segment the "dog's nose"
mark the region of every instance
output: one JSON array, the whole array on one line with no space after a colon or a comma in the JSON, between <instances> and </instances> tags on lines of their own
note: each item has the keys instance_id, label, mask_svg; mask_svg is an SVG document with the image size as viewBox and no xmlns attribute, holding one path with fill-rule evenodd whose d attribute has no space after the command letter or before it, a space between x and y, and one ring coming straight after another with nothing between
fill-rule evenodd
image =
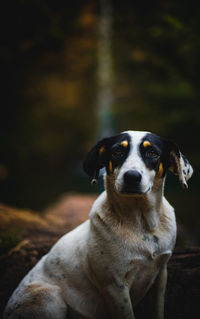
<instances>
[{"instance_id":1,"label":"dog's nose","mask_svg":"<svg viewBox=\"0 0 200 319\"><path fill-rule=\"evenodd\" d=\"M128 170L124 175L124 182L127 187L133 187L138 186L141 180L142 176L138 171L134 170Z\"/></svg>"}]
</instances>

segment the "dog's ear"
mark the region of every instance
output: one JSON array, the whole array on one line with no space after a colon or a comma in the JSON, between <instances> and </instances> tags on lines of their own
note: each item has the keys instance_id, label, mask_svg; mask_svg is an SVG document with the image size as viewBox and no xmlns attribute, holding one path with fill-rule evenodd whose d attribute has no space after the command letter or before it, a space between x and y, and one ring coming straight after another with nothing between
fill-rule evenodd
<instances>
[{"instance_id":1,"label":"dog's ear","mask_svg":"<svg viewBox=\"0 0 200 319\"><path fill-rule=\"evenodd\" d=\"M178 176L180 182L183 187L184 188L188 188L187 182L191 177L193 173L193 169L186 157L181 153L178 146L174 143L168 140L165 140L168 156L168 169Z\"/></svg>"},{"instance_id":2,"label":"dog's ear","mask_svg":"<svg viewBox=\"0 0 200 319\"><path fill-rule=\"evenodd\" d=\"M94 146L92 148L88 153L83 163L83 168L86 173L91 177L92 177L92 184L96 184L98 181L99 173L100 169L106 166L108 153L108 146L109 138L105 138L101 140Z\"/></svg>"}]
</instances>

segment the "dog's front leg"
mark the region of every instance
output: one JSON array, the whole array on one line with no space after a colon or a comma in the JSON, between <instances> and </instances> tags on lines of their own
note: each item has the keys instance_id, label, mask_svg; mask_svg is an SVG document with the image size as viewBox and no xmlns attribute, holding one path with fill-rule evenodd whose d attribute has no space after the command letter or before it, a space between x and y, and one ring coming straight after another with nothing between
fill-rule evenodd
<instances>
[{"instance_id":1,"label":"dog's front leg","mask_svg":"<svg viewBox=\"0 0 200 319\"><path fill-rule=\"evenodd\" d=\"M165 293L167 281L167 264L165 264L161 269L154 283L149 292L149 305L152 319L164 319L164 303Z\"/></svg>"},{"instance_id":2,"label":"dog's front leg","mask_svg":"<svg viewBox=\"0 0 200 319\"><path fill-rule=\"evenodd\" d=\"M130 299L129 288L127 287L122 284L118 286L114 285L112 285L106 286L103 292L106 304L108 308L109 314L109 318L116 319L134 319L135 317L133 311L132 304Z\"/></svg>"}]
</instances>

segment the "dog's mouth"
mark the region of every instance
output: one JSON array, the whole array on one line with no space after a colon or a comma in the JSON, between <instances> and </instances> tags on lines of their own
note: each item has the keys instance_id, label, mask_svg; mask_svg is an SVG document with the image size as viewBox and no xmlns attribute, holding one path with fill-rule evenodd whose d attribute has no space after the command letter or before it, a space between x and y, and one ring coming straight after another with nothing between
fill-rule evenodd
<instances>
[{"instance_id":1,"label":"dog's mouth","mask_svg":"<svg viewBox=\"0 0 200 319\"><path fill-rule=\"evenodd\" d=\"M130 195L143 195L147 194L150 190L150 186L147 190L143 191L140 187L135 188L125 187L121 190L121 193L127 195L125 194Z\"/></svg>"}]
</instances>

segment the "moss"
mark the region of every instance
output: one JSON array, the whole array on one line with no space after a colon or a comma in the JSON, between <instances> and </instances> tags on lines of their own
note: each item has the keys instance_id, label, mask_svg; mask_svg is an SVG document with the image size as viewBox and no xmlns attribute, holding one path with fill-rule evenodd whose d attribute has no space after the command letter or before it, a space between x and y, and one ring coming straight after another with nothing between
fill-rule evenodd
<instances>
[{"instance_id":1,"label":"moss","mask_svg":"<svg viewBox=\"0 0 200 319\"><path fill-rule=\"evenodd\" d=\"M19 227L17 227L13 229L11 230L13 231L9 230L9 232L6 230L0 229L0 255L6 254L9 250L16 246L22 239L21 232L22 234L22 229Z\"/></svg>"}]
</instances>

